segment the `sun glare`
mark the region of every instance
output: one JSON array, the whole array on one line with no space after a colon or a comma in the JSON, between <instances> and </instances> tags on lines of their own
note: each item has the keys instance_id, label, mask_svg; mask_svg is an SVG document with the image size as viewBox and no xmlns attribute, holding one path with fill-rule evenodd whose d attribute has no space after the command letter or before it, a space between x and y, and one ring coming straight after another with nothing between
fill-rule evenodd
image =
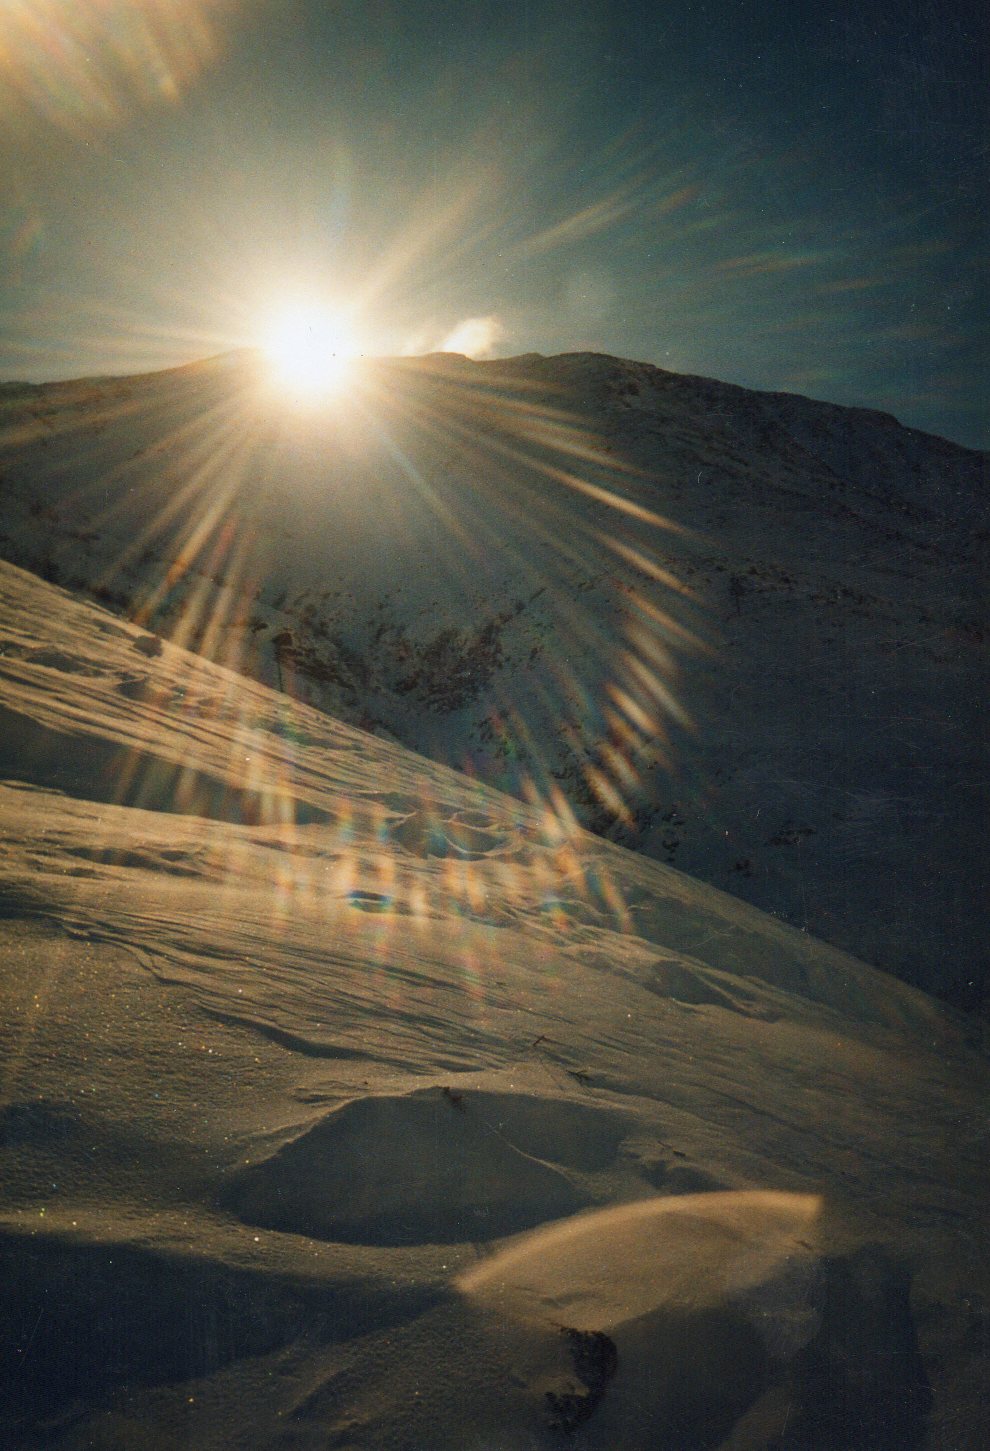
<instances>
[{"instance_id":1,"label":"sun glare","mask_svg":"<svg viewBox=\"0 0 990 1451\"><path fill-rule=\"evenodd\" d=\"M314 398L336 391L344 380L358 353L357 343L344 320L320 309L300 306L283 310L272 321L263 338L263 349L280 384L298 394Z\"/></svg>"}]
</instances>

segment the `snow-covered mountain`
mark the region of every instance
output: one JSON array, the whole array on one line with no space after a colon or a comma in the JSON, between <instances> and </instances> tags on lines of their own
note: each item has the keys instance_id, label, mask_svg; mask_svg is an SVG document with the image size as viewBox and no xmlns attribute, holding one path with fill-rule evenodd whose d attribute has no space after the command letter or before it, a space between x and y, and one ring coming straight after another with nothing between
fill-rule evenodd
<instances>
[{"instance_id":1,"label":"snow-covered mountain","mask_svg":"<svg viewBox=\"0 0 990 1451\"><path fill-rule=\"evenodd\" d=\"M978 1002L988 972L979 885L986 816L985 612L980 583L988 513L985 457L906 428L884 415L743 389L592 354L478 363L454 356L366 364L336 401L313 408L273 392L257 359L243 353L148 377L2 387L2 551L7 558L110 604L157 633L530 801L567 802L582 824L716 885L961 1006Z\"/></svg>"},{"instance_id":2,"label":"snow-covered mountain","mask_svg":"<svg viewBox=\"0 0 990 1451\"><path fill-rule=\"evenodd\" d=\"M323 1451L976 1451L984 1445L990 1294L986 1254L986 1064L970 1018L712 887L577 828L565 801L525 803L345 724L166 641L26 572L0 564L0 1439L12 1451L179 1451Z\"/></svg>"}]
</instances>

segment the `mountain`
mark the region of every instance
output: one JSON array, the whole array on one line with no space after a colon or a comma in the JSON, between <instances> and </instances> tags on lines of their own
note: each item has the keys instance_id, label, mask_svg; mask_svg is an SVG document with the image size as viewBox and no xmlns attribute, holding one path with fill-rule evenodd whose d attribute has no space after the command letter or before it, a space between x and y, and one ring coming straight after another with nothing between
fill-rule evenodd
<instances>
[{"instance_id":1,"label":"mountain","mask_svg":"<svg viewBox=\"0 0 990 1451\"><path fill-rule=\"evenodd\" d=\"M905 1451L977 1451L985 1427L990 1289L985 1251L987 1062L972 1019L720 891L578 828L566 801L525 803L219 666L7 563L0 566L0 1263L0 1442L15 1451L337 1448L341 1451Z\"/></svg>"},{"instance_id":2,"label":"mountain","mask_svg":"<svg viewBox=\"0 0 990 1451\"><path fill-rule=\"evenodd\" d=\"M986 812L986 614L981 565L987 537L986 457L899 425L891 416L763 393L594 354L481 363L454 356L363 363L340 396L318 407L277 392L254 355L234 354L148 377L0 387L3 556L112 606L153 632L531 802L565 802L584 826L721 888L963 1008L979 1007L988 977L980 884Z\"/></svg>"}]
</instances>

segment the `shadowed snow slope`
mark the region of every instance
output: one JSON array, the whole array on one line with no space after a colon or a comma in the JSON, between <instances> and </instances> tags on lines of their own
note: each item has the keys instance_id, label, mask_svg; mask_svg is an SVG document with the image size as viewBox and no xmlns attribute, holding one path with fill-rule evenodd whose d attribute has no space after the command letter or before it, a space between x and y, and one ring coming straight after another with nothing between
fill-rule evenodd
<instances>
[{"instance_id":1,"label":"shadowed snow slope","mask_svg":"<svg viewBox=\"0 0 990 1451\"><path fill-rule=\"evenodd\" d=\"M564 798L583 824L728 891L963 1007L977 1006L986 977L985 918L976 907L987 800L982 706L986 680L986 604L980 572L988 522L986 457L904 427L886 415L747 390L592 354L477 363L453 356L366 364L325 408L294 409L264 382L257 360L243 353L147 377L0 388L3 557L115 606L162 636L528 800ZM473 852L470 822L449 833L416 815L401 828L411 849L453 858Z\"/></svg>"},{"instance_id":2,"label":"shadowed snow slope","mask_svg":"<svg viewBox=\"0 0 990 1451\"><path fill-rule=\"evenodd\" d=\"M986 1063L966 1021L921 993L681 872L579 830L567 811L525 804L166 643L14 567L0 566L0 1271L0 1443L15 1450L347 1448L351 1451L810 1451L977 1451L986 1417L987 1311L985 1152Z\"/></svg>"}]
</instances>

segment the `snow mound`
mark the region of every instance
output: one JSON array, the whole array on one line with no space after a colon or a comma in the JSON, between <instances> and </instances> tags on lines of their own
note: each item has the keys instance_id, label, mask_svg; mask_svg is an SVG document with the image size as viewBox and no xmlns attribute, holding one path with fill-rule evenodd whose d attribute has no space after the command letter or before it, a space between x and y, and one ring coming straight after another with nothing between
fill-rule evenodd
<instances>
[{"instance_id":1,"label":"snow mound","mask_svg":"<svg viewBox=\"0 0 990 1451\"><path fill-rule=\"evenodd\" d=\"M394 1245L482 1240L512 1234L588 1206L593 1199L570 1175L608 1167L625 1132L619 1114L568 1101L509 1094L461 1091L445 1086L399 1095L372 1095L346 1102L264 1160L238 1171L224 1187L221 1202L251 1224L312 1237L354 1243Z\"/></svg>"}]
</instances>

